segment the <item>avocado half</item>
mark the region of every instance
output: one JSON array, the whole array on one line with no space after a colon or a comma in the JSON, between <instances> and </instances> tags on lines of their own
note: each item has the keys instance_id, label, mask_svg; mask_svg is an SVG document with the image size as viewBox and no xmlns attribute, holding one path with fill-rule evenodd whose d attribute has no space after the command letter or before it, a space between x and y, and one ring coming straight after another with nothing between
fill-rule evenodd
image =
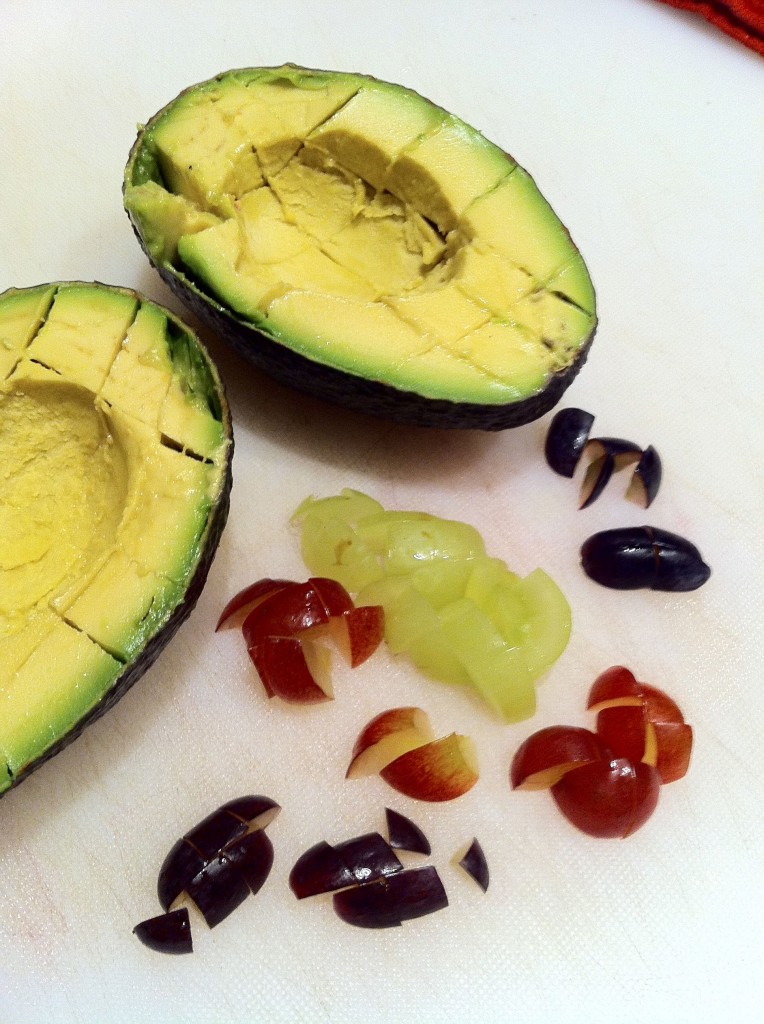
<instances>
[{"instance_id":1,"label":"avocado half","mask_svg":"<svg viewBox=\"0 0 764 1024\"><path fill-rule=\"evenodd\" d=\"M231 481L232 433L230 415L218 372L196 336L174 315L130 290L93 283L67 282L6 291L0 297L0 462L4 480L0 494L0 793L12 787L75 738L84 727L113 705L151 664L193 608L202 589L227 516Z\"/></svg>"},{"instance_id":2,"label":"avocado half","mask_svg":"<svg viewBox=\"0 0 764 1024\"><path fill-rule=\"evenodd\" d=\"M534 420L555 405L585 360L596 326L595 297L589 273L571 237L524 169L469 125L409 89L356 74L326 72L288 66L230 71L188 89L157 113L139 132L124 173L124 203L141 245L165 281L190 309L245 356L273 377L304 392L397 421L428 426L501 429Z\"/></svg>"}]
</instances>

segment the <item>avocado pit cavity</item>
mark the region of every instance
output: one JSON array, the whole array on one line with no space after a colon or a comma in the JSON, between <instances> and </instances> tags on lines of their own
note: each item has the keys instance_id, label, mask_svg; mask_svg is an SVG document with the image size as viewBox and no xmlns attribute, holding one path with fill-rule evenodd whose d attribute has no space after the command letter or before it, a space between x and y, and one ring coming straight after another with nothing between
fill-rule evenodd
<instances>
[{"instance_id":1,"label":"avocado pit cavity","mask_svg":"<svg viewBox=\"0 0 764 1024\"><path fill-rule=\"evenodd\" d=\"M101 554L114 543L129 487L126 457L110 430L107 416L94 403L92 393L63 380L17 382L0 393L0 458L4 482L0 499L0 613L9 623L23 621L37 604L65 590L74 580L89 572Z\"/></svg>"}]
</instances>

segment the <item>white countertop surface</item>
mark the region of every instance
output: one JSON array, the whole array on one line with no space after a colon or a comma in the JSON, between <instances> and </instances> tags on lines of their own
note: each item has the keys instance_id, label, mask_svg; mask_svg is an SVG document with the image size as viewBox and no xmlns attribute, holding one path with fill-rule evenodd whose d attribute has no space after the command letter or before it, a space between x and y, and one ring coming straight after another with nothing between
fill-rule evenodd
<instances>
[{"instance_id":1,"label":"white countertop surface","mask_svg":"<svg viewBox=\"0 0 764 1024\"><path fill-rule=\"evenodd\" d=\"M650 0L511 0L500 2L144 2L121 4L3 0L0 34L0 289L75 277L131 286L180 310L142 255L121 207L121 176L136 127L186 86L229 68L283 63L361 71L410 86L478 127L526 166L568 227L590 266L600 301L600 326L588 363L564 400L596 413L596 431L656 445L665 462L663 490L648 514L627 503L613 483L592 509L577 512L575 486L551 473L540 456L547 420L498 435L417 430L374 421L293 394L248 368L218 341L204 335L228 385L237 441L230 520L198 608L162 657L115 709L0 803L0 1019L4 1024L399 1021L516 1024L754 1022L761 1007L764 760L761 654L764 642L762 309L764 305L762 60L701 21ZM535 719L506 727L465 696L431 682L384 651L353 673L337 667L335 702L301 710L266 701L237 634L212 632L220 607L235 590L264 575L306 576L287 517L306 494L333 494L346 485L369 491L389 507L418 508L473 522L493 553L524 574L540 564L559 582L572 604L575 631L568 649L542 685ZM548 794L511 793L506 776L513 751L530 732L549 724L591 725L583 699L597 672L618 662L675 696L695 730L694 760L687 778L663 790L655 816L629 841L598 841L577 833L557 813ZM158 912L154 891L158 866L177 836L224 800L248 791L268 794L284 806L270 830L277 856L267 887L212 933L197 927L192 957L152 955L130 933L136 922ZM451 901L448 910L386 933L352 929L335 918L325 901L297 903L285 884L291 864L308 845L382 828L385 804L413 817L428 834ZM383 708L412 703L427 708L437 730L470 733L478 746L482 779L467 796L449 805L421 805L393 793L378 779L344 782L344 770L359 726ZM589 582L578 565L579 544L595 530L647 521L694 539L714 570L709 584L693 594L614 593ZM485 896L449 862L476 835L486 851L493 879Z\"/></svg>"}]
</instances>

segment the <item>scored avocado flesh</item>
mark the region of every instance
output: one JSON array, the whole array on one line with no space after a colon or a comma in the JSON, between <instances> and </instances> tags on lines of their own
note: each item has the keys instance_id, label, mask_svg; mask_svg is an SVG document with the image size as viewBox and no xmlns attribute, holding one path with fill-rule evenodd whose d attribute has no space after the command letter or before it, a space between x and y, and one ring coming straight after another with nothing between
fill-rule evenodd
<instances>
[{"instance_id":1,"label":"scored avocado flesh","mask_svg":"<svg viewBox=\"0 0 764 1024\"><path fill-rule=\"evenodd\" d=\"M178 605L196 565L210 509L220 491L228 445L208 368L194 350L187 333L158 307L128 291L75 283L12 291L0 295L0 462L5 480L0 495L0 793L92 710Z\"/></svg>"},{"instance_id":2,"label":"scored avocado flesh","mask_svg":"<svg viewBox=\"0 0 764 1024\"><path fill-rule=\"evenodd\" d=\"M468 125L409 90L356 75L321 73L288 66L229 73L186 92L154 119L144 133L141 153L130 169L124 199L152 256L171 272L210 293L241 318L309 359L428 397L500 405L541 392L554 373L567 367L591 335L595 324L594 295L587 270L569 235L527 174L512 159Z\"/></svg>"}]
</instances>

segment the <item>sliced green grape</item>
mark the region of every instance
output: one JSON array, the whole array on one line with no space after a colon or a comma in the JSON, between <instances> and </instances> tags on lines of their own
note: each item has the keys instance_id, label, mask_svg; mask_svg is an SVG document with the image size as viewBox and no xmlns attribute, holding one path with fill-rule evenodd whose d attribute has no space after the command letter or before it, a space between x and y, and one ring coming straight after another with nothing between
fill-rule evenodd
<instances>
[{"instance_id":1,"label":"sliced green grape","mask_svg":"<svg viewBox=\"0 0 764 1024\"><path fill-rule=\"evenodd\" d=\"M386 574L406 574L424 564L442 560L462 561L476 558L485 554L484 544L478 532L467 524L436 518L423 522L399 522L391 525L388 535L388 548L384 564Z\"/></svg>"},{"instance_id":2,"label":"sliced green grape","mask_svg":"<svg viewBox=\"0 0 764 1024\"><path fill-rule=\"evenodd\" d=\"M470 598L462 598L441 610L441 617L449 645L466 669L474 686L485 700L507 721L518 721L533 714L535 707L535 690L528 669L522 647L508 644L484 612Z\"/></svg>"},{"instance_id":3,"label":"sliced green grape","mask_svg":"<svg viewBox=\"0 0 764 1024\"><path fill-rule=\"evenodd\" d=\"M411 643L421 634L432 630L440 625L438 614L429 602L404 578L390 578L380 580L367 586L357 595L356 604L381 604L385 611L385 639L393 654L407 652Z\"/></svg>"},{"instance_id":4,"label":"sliced green grape","mask_svg":"<svg viewBox=\"0 0 764 1024\"><path fill-rule=\"evenodd\" d=\"M434 560L417 568L410 574L410 580L415 589L426 598L436 610L465 595L465 588L472 572L473 560L455 561L457 560Z\"/></svg>"},{"instance_id":5,"label":"sliced green grape","mask_svg":"<svg viewBox=\"0 0 764 1024\"><path fill-rule=\"evenodd\" d=\"M409 642L406 651L418 668L426 674L441 682L454 685L470 685L472 681L468 672L450 646L443 626L440 622L434 629L422 633Z\"/></svg>"},{"instance_id":6,"label":"sliced green grape","mask_svg":"<svg viewBox=\"0 0 764 1024\"><path fill-rule=\"evenodd\" d=\"M337 519L349 525L355 525L360 518L384 511L382 505L374 499L359 491L346 488L338 495L320 499L310 496L301 503L291 517L291 523L301 526L308 515L322 519Z\"/></svg>"},{"instance_id":7,"label":"sliced green grape","mask_svg":"<svg viewBox=\"0 0 764 1024\"><path fill-rule=\"evenodd\" d=\"M491 653L482 663L476 663L470 674L475 687L485 701L507 722L518 722L534 716L536 709L536 690L533 679L528 673L522 674L523 663L522 650L517 648L508 648L503 652ZM497 686L497 680L503 681Z\"/></svg>"},{"instance_id":8,"label":"sliced green grape","mask_svg":"<svg viewBox=\"0 0 764 1024\"><path fill-rule=\"evenodd\" d=\"M365 516L356 523L356 527L358 534L372 551L381 556L387 556L390 545L390 532L394 525L431 521L433 517L426 513L399 511L384 511Z\"/></svg>"},{"instance_id":9,"label":"sliced green grape","mask_svg":"<svg viewBox=\"0 0 764 1024\"><path fill-rule=\"evenodd\" d=\"M487 601L496 588L506 588L509 584L518 582L520 577L510 572L505 562L500 559L486 556L482 558L476 558L472 564L472 570L463 595L474 601L479 607L484 608Z\"/></svg>"},{"instance_id":10,"label":"sliced green grape","mask_svg":"<svg viewBox=\"0 0 764 1024\"><path fill-rule=\"evenodd\" d=\"M356 596L356 605L381 604L385 611L385 637L392 653L408 655L423 672L443 682L471 686L506 721L520 721L535 712L535 680L557 660L568 642L571 626L570 607L556 584L539 568L523 579L511 572L501 559L488 557L480 534L470 525L414 511L385 511L377 502L358 491L346 490L334 497L303 502L292 519L301 525L303 557L313 574L335 578Z\"/></svg>"},{"instance_id":11,"label":"sliced green grape","mask_svg":"<svg viewBox=\"0 0 764 1024\"><path fill-rule=\"evenodd\" d=\"M303 560L313 575L329 577L340 583L350 592L355 592L383 576L378 560L357 537L351 526L337 518L323 518L310 514L305 517L302 523L301 547Z\"/></svg>"},{"instance_id":12,"label":"sliced green grape","mask_svg":"<svg viewBox=\"0 0 764 1024\"><path fill-rule=\"evenodd\" d=\"M570 606L556 583L539 567L522 580L519 586L525 608L525 619L523 627L523 643L530 671L534 679L553 665L563 652L569 640L572 626L572 620Z\"/></svg>"},{"instance_id":13,"label":"sliced green grape","mask_svg":"<svg viewBox=\"0 0 764 1024\"><path fill-rule=\"evenodd\" d=\"M514 574L508 573L504 585L496 586L479 605L507 643L520 646L526 642L524 630L527 620L527 609L521 588L522 580Z\"/></svg>"}]
</instances>

